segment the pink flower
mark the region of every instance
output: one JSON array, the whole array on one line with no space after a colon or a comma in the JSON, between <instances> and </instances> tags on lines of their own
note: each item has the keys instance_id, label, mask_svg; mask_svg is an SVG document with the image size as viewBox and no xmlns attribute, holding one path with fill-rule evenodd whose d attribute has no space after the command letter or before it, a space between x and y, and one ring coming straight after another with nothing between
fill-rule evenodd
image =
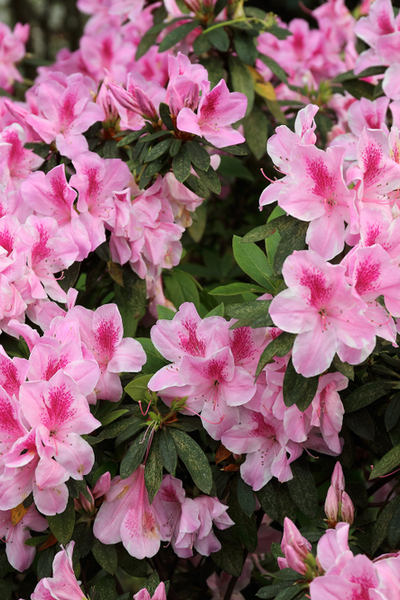
<instances>
[{"instance_id":1,"label":"pink flower","mask_svg":"<svg viewBox=\"0 0 400 600\"><path fill-rule=\"evenodd\" d=\"M214 145L219 148L241 143L245 141L243 136L237 131L231 127L231 124L237 122L245 116L247 101L245 95L238 92L230 93L224 80L221 80L210 92L202 96L199 105L197 115L189 108L182 108L177 117L177 126L179 130L203 137Z\"/></svg>"},{"instance_id":2,"label":"pink flower","mask_svg":"<svg viewBox=\"0 0 400 600\"><path fill-rule=\"evenodd\" d=\"M25 45L28 39L30 27L28 24L24 25L20 23L16 24L13 33L5 23L0 23L0 86L9 92L12 92L13 81L22 81L23 79L15 64L21 60L25 54Z\"/></svg>"},{"instance_id":3,"label":"pink flower","mask_svg":"<svg viewBox=\"0 0 400 600\"><path fill-rule=\"evenodd\" d=\"M281 543L281 547L286 559L278 558L278 563L280 568L291 568L301 574L305 574L308 568L306 561L308 560L312 546L300 533L295 525L289 518L285 517L284 524L284 531Z\"/></svg>"},{"instance_id":4,"label":"pink flower","mask_svg":"<svg viewBox=\"0 0 400 600\"><path fill-rule=\"evenodd\" d=\"M274 298L270 307L270 314L276 325L286 331L299 334L296 338L293 349L293 363L296 370L307 378L319 374L328 368L336 351L340 356L346 348L362 348L372 340L374 335L374 328L363 314L367 308L364 302L354 297L344 275L344 271L342 265L332 265L326 262L312 250L308 251L295 252L285 261L282 272L288 288Z\"/></svg>"},{"instance_id":5,"label":"pink flower","mask_svg":"<svg viewBox=\"0 0 400 600\"><path fill-rule=\"evenodd\" d=\"M34 505L31 505L27 511L19 521L15 523L12 515L12 511L0 511L0 537L6 542L6 553L9 563L18 571L22 572L30 567L34 559L36 552L34 547L26 546L25 541L31 538L30 530L40 532L45 530L48 526L47 521L44 517L39 514Z\"/></svg>"},{"instance_id":6,"label":"pink flower","mask_svg":"<svg viewBox=\"0 0 400 600\"><path fill-rule=\"evenodd\" d=\"M31 600L87 600L79 586L81 584L77 580L74 573L72 558L75 542L71 541L66 547L56 554L53 563L53 577L41 579L31 596Z\"/></svg>"},{"instance_id":7,"label":"pink flower","mask_svg":"<svg viewBox=\"0 0 400 600\"><path fill-rule=\"evenodd\" d=\"M162 581L157 587L153 595L151 596L147 589L143 588L136 594L133 597L134 600L167 600L165 585Z\"/></svg>"}]
</instances>

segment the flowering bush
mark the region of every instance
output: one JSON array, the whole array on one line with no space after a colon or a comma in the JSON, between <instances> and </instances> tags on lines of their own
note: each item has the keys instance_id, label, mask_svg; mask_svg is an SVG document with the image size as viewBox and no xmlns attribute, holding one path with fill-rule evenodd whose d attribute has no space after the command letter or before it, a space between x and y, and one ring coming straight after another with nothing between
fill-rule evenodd
<instances>
[{"instance_id":1,"label":"flowering bush","mask_svg":"<svg viewBox=\"0 0 400 600\"><path fill-rule=\"evenodd\" d=\"M352 14L341 0L328 0L308 16L286 24L277 16L235 0L118 0L78 0L77 8L89 16L77 51L60 50L53 65L39 65L34 82L23 77L29 25L0 26L0 333L0 593L3 600L171 600L275 598L279 600L397 600L400 596L400 416L398 339L400 311L400 107L398 42L400 21L389 0L364 1Z\"/></svg>"}]
</instances>

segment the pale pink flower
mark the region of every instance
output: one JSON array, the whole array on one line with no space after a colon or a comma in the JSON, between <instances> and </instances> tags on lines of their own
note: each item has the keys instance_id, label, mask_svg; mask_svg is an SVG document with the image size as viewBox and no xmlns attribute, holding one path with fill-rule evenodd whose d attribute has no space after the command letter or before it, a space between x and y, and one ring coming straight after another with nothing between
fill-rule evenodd
<instances>
[{"instance_id":1,"label":"pale pink flower","mask_svg":"<svg viewBox=\"0 0 400 600\"><path fill-rule=\"evenodd\" d=\"M305 574L308 568L306 562L309 556L312 547L309 541L302 536L293 522L287 517L285 517L284 524L284 531L281 543L281 548L286 558L278 558L278 564L281 569L288 567L302 574Z\"/></svg>"},{"instance_id":2,"label":"pale pink flower","mask_svg":"<svg viewBox=\"0 0 400 600\"><path fill-rule=\"evenodd\" d=\"M12 567L21 572L29 568L33 561L36 553L35 548L26 545L25 541L31 538L30 530L39 532L43 531L48 527L47 520L38 513L34 505L31 505L28 510L20 520L15 524L12 519L11 511L0 511L0 537L6 544L6 552L7 558Z\"/></svg>"},{"instance_id":3,"label":"pale pink flower","mask_svg":"<svg viewBox=\"0 0 400 600\"><path fill-rule=\"evenodd\" d=\"M133 600L167 600L165 585L162 581L157 587L152 597L146 588L142 588L138 593L133 596Z\"/></svg>"},{"instance_id":4,"label":"pale pink flower","mask_svg":"<svg viewBox=\"0 0 400 600\"><path fill-rule=\"evenodd\" d=\"M25 52L25 45L28 39L30 28L29 24L22 25L20 22L16 24L13 33L5 23L0 23L0 87L12 93L14 81L23 81L22 76L14 64L23 59Z\"/></svg>"}]
</instances>

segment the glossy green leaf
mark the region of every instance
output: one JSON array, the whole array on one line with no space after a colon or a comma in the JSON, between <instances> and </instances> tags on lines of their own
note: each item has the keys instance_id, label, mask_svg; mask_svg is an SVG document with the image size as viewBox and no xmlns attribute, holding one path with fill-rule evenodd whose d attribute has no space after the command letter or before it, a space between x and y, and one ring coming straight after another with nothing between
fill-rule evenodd
<instances>
[{"instance_id":1,"label":"glossy green leaf","mask_svg":"<svg viewBox=\"0 0 400 600\"><path fill-rule=\"evenodd\" d=\"M122 479L128 478L139 466L144 458L147 447L147 441L141 432L135 439L132 443L123 459L122 460L120 468L120 475Z\"/></svg>"},{"instance_id":2,"label":"glossy green leaf","mask_svg":"<svg viewBox=\"0 0 400 600\"><path fill-rule=\"evenodd\" d=\"M287 482L289 491L292 498L297 507L308 517L312 519L316 516L318 508L318 494L314 478L308 467L307 463L296 461L291 464L291 467L293 478Z\"/></svg>"},{"instance_id":3,"label":"glossy green leaf","mask_svg":"<svg viewBox=\"0 0 400 600\"><path fill-rule=\"evenodd\" d=\"M253 107L255 94L254 89L254 84L252 76L245 64L239 57L230 55L228 63L230 75L231 77L233 90L243 93L247 98L248 102L246 114L250 114Z\"/></svg>"},{"instance_id":4,"label":"glossy green leaf","mask_svg":"<svg viewBox=\"0 0 400 600\"><path fill-rule=\"evenodd\" d=\"M144 478L150 504L151 504L162 482L163 466L163 462L159 446L159 435L157 432L153 438L148 456L146 460Z\"/></svg>"},{"instance_id":5,"label":"glossy green leaf","mask_svg":"<svg viewBox=\"0 0 400 600\"><path fill-rule=\"evenodd\" d=\"M69 497L66 509L63 513L52 516L47 516L47 520L51 531L59 542L64 545L68 543L71 539L75 524L75 515L74 498Z\"/></svg>"},{"instance_id":6,"label":"glossy green leaf","mask_svg":"<svg viewBox=\"0 0 400 600\"><path fill-rule=\"evenodd\" d=\"M306 410L311 403L315 396L317 391L319 379L318 375L313 377L307 378L296 372L291 359L290 358L285 374L283 385L283 394L285 405L289 407L295 404L302 411Z\"/></svg>"},{"instance_id":7,"label":"glossy green leaf","mask_svg":"<svg viewBox=\"0 0 400 600\"><path fill-rule=\"evenodd\" d=\"M147 374L142 376L139 376L134 379L126 386L125 386L124 390L130 397L136 401L144 401L146 393L148 389L148 383L152 376L152 374Z\"/></svg>"},{"instance_id":8,"label":"glossy green leaf","mask_svg":"<svg viewBox=\"0 0 400 600\"><path fill-rule=\"evenodd\" d=\"M281 357L286 356L293 346L296 335L284 332L277 337L272 341L267 346L262 353L259 360L256 371L256 378L268 363L272 362L275 356Z\"/></svg>"},{"instance_id":9,"label":"glossy green leaf","mask_svg":"<svg viewBox=\"0 0 400 600\"><path fill-rule=\"evenodd\" d=\"M191 164L188 149L187 151L186 145L182 145L178 153L174 157L172 162L172 166L173 172L177 180L182 183L187 179L190 174Z\"/></svg>"},{"instance_id":10,"label":"glossy green leaf","mask_svg":"<svg viewBox=\"0 0 400 600\"><path fill-rule=\"evenodd\" d=\"M244 272L261 286L272 292L276 292L274 286L271 280L271 275L272 275L266 255L259 247L254 244L248 243L241 243L241 238L238 236L233 236L233 251L235 259L238 264Z\"/></svg>"},{"instance_id":11,"label":"glossy green leaf","mask_svg":"<svg viewBox=\"0 0 400 600\"><path fill-rule=\"evenodd\" d=\"M219 286L208 292L211 296L234 296L249 292L256 293L265 293L265 288L258 286L254 284L250 284L239 282L234 282L236 283L228 284L223 286Z\"/></svg>"},{"instance_id":12,"label":"glossy green leaf","mask_svg":"<svg viewBox=\"0 0 400 600\"><path fill-rule=\"evenodd\" d=\"M212 474L209 462L203 451L197 443L188 435L183 431L174 428L170 428L170 432L176 447L179 457L183 462L188 470L194 482L200 490L207 494L210 493L212 486Z\"/></svg>"},{"instance_id":13,"label":"glossy green leaf","mask_svg":"<svg viewBox=\"0 0 400 600\"><path fill-rule=\"evenodd\" d=\"M114 574L118 566L118 559L116 550L115 545L109 544L104 544L94 537L92 548L92 552L98 564L108 573L112 575Z\"/></svg>"},{"instance_id":14,"label":"glossy green leaf","mask_svg":"<svg viewBox=\"0 0 400 600\"><path fill-rule=\"evenodd\" d=\"M370 479L374 479L382 476L396 469L400 464L400 444L393 448L384 456L378 462L375 466L370 476Z\"/></svg>"},{"instance_id":15,"label":"glossy green leaf","mask_svg":"<svg viewBox=\"0 0 400 600\"><path fill-rule=\"evenodd\" d=\"M378 380L374 382L369 382L359 387L343 400L346 413L350 413L366 406L385 395L386 392L383 386Z\"/></svg>"},{"instance_id":16,"label":"glossy green leaf","mask_svg":"<svg viewBox=\"0 0 400 600\"><path fill-rule=\"evenodd\" d=\"M255 105L251 113L245 118L243 123L244 127L246 141L250 149L256 158L259 160L266 154L266 145L268 138L268 120L261 108Z\"/></svg>"},{"instance_id":17,"label":"glossy green leaf","mask_svg":"<svg viewBox=\"0 0 400 600\"><path fill-rule=\"evenodd\" d=\"M185 144L188 150L191 163L200 169L207 171L210 166L210 156L203 146L198 143L194 141L190 141Z\"/></svg>"},{"instance_id":18,"label":"glossy green leaf","mask_svg":"<svg viewBox=\"0 0 400 600\"><path fill-rule=\"evenodd\" d=\"M175 45L182 40L198 26L200 22L196 18L194 20L177 27L168 33L159 45L158 52L163 52L169 49Z\"/></svg>"},{"instance_id":19,"label":"glossy green leaf","mask_svg":"<svg viewBox=\"0 0 400 600\"><path fill-rule=\"evenodd\" d=\"M177 466L177 453L175 445L172 437L169 432L169 428L163 428L160 433L159 442L159 450L161 455L162 463L165 468L170 474L174 474Z\"/></svg>"},{"instance_id":20,"label":"glossy green leaf","mask_svg":"<svg viewBox=\"0 0 400 600\"><path fill-rule=\"evenodd\" d=\"M284 83L288 83L287 73L284 70L276 61L269 56L264 55L259 52L258 57L274 74L278 79Z\"/></svg>"},{"instance_id":21,"label":"glossy green leaf","mask_svg":"<svg viewBox=\"0 0 400 600\"><path fill-rule=\"evenodd\" d=\"M183 302L193 302L197 308L200 304L199 291L197 285L192 276L185 272L177 269L174 269L168 273L165 273L164 282L167 295L177 309Z\"/></svg>"}]
</instances>

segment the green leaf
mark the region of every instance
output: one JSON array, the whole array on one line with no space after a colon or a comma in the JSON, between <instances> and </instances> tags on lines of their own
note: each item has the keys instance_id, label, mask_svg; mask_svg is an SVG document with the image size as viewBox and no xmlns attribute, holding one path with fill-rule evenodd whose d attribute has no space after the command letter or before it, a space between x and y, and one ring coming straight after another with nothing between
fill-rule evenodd
<instances>
[{"instance_id":1,"label":"green leaf","mask_svg":"<svg viewBox=\"0 0 400 600\"><path fill-rule=\"evenodd\" d=\"M171 144L169 152L171 157L175 157L178 153L182 144L182 140L176 139L174 139Z\"/></svg>"},{"instance_id":2,"label":"green leaf","mask_svg":"<svg viewBox=\"0 0 400 600\"><path fill-rule=\"evenodd\" d=\"M246 146L244 143L241 145L232 145L227 147L219 148L220 151L229 153L238 156L245 156L249 153L246 150Z\"/></svg>"},{"instance_id":3,"label":"green leaf","mask_svg":"<svg viewBox=\"0 0 400 600\"><path fill-rule=\"evenodd\" d=\"M93 541L92 552L94 557L99 565L108 573L112 575L114 574L118 566L118 559L116 549L114 545L107 545L102 543L95 537Z\"/></svg>"},{"instance_id":4,"label":"green leaf","mask_svg":"<svg viewBox=\"0 0 400 600\"><path fill-rule=\"evenodd\" d=\"M234 29L234 39L235 49L240 59L245 63L251 66L254 65L255 60L258 55L258 51L254 41L254 37L246 33L244 30Z\"/></svg>"},{"instance_id":5,"label":"green leaf","mask_svg":"<svg viewBox=\"0 0 400 600\"><path fill-rule=\"evenodd\" d=\"M136 330L138 321L142 318L145 312L146 302L146 281L138 277L132 270L130 266L127 264L122 267L123 287L117 284L114 286L115 297L122 319L125 337L134 337Z\"/></svg>"},{"instance_id":6,"label":"green leaf","mask_svg":"<svg viewBox=\"0 0 400 600\"><path fill-rule=\"evenodd\" d=\"M169 49L174 46L183 39L200 24L200 20L195 19L178 27L169 32L159 45L158 52L163 52ZM184 18L189 18L188 16Z\"/></svg>"},{"instance_id":7,"label":"green leaf","mask_svg":"<svg viewBox=\"0 0 400 600\"><path fill-rule=\"evenodd\" d=\"M211 554L211 557L217 566L224 571L234 577L239 577L242 572L244 561L244 555L242 546L237 544L229 543L223 543L220 551Z\"/></svg>"},{"instance_id":8,"label":"green leaf","mask_svg":"<svg viewBox=\"0 0 400 600\"><path fill-rule=\"evenodd\" d=\"M364 97L370 100L374 100L375 86L370 83L356 79L352 79L343 82L342 84L343 88L358 100Z\"/></svg>"},{"instance_id":9,"label":"green leaf","mask_svg":"<svg viewBox=\"0 0 400 600\"><path fill-rule=\"evenodd\" d=\"M160 142L154 146L153 147L146 156L145 163L148 163L160 157L166 152L167 152L171 144L172 140L173 139L167 139Z\"/></svg>"},{"instance_id":10,"label":"green leaf","mask_svg":"<svg viewBox=\"0 0 400 600\"><path fill-rule=\"evenodd\" d=\"M103 145L103 157L106 158L119 158L119 151L116 140L112 139L108 140L106 140Z\"/></svg>"},{"instance_id":11,"label":"green leaf","mask_svg":"<svg viewBox=\"0 0 400 600\"><path fill-rule=\"evenodd\" d=\"M384 456L378 462L375 466L370 476L370 480L380 477L396 469L400 463L400 444L393 448Z\"/></svg>"},{"instance_id":12,"label":"green leaf","mask_svg":"<svg viewBox=\"0 0 400 600\"><path fill-rule=\"evenodd\" d=\"M214 7L214 17L218 15L227 5L229 1L230 0L217 0Z\"/></svg>"},{"instance_id":13,"label":"green leaf","mask_svg":"<svg viewBox=\"0 0 400 600\"><path fill-rule=\"evenodd\" d=\"M262 508L270 517L278 522L282 525L286 516L295 522L297 514L297 509L292 499L286 484L280 484L274 479L270 481L260 490L256 494Z\"/></svg>"},{"instance_id":14,"label":"green leaf","mask_svg":"<svg viewBox=\"0 0 400 600\"><path fill-rule=\"evenodd\" d=\"M281 238L275 254L274 262L274 266L276 273L280 273L284 262L288 256L292 254L296 250L300 250L304 249L306 243L305 238L309 223L303 222L293 218L285 217L286 221L285 225L279 225L279 231Z\"/></svg>"},{"instance_id":15,"label":"green leaf","mask_svg":"<svg viewBox=\"0 0 400 600\"><path fill-rule=\"evenodd\" d=\"M271 585L266 586L262 588L257 592L256 596L263 599L267 599L274 598L283 590L293 586L293 581L281 581L281 582Z\"/></svg>"},{"instance_id":16,"label":"green leaf","mask_svg":"<svg viewBox=\"0 0 400 600\"><path fill-rule=\"evenodd\" d=\"M160 451L159 435L157 432L153 438L149 454L146 461L144 477L145 481L145 485L147 490L150 504L152 504L154 498L162 483L163 465L162 457Z\"/></svg>"},{"instance_id":17,"label":"green leaf","mask_svg":"<svg viewBox=\"0 0 400 600\"><path fill-rule=\"evenodd\" d=\"M249 485L245 483L241 477L239 476L237 486L237 496L239 504L244 513L249 517L251 517L255 510L255 497L254 493L252 489Z\"/></svg>"},{"instance_id":18,"label":"green leaf","mask_svg":"<svg viewBox=\"0 0 400 600\"><path fill-rule=\"evenodd\" d=\"M365 439L370 441L374 440L375 434L375 427L374 422L369 412L365 409L361 409L351 414L345 414L344 418L344 422L348 428L361 437Z\"/></svg>"},{"instance_id":19,"label":"green leaf","mask_svg":"<svg viewBox=\"0 0 400 600\"><path fill-rule=\"evenodd\" d=\"M206 317L215 316L219 316L224 317L225 309L224 303L222 302L213 309L208 312L205 316Z\"/></svg>"},{"instance_id":20,"label":"green leaf","mask_svg":"<svg viewBox=\"0 0 400 600\"><path fill-rule=\"evenodd\" d=\"M88 523L81 523L77 524L74 530L72 538L75 541L74 554L77 553L81 559L88 555L92 548L94 537L92 527L92 523Z\"/></svg>"},{"instance_id":21,"label":"green leaf","mask_svg":"<svg viewBox=\"0 0 400 600\"><path fill-rule=\"evenodd\" d=\"M246 514L240 505L238 495L238 483L241 478L238 474L232 482L230 486L230 490L227 503L228 503L228 514L235 523L229 533L241 542L249 552L254 552L258 543L256 519L254 512L249 516ZM250 489L254 499L254 492Z\"/></svg>"},{"instance_id":22,"label":"green leaf","mask_svg":"<svg viewBox=\"0 0 400 600\"><path fill-rule=\"evenodd\" d=\"M175 445L173 440L169 433L169 429L164 427L161 431L160 436L160 443L159 448L162 460L162 463L165 468L170 474L174 475L177 465L177 453Z\"/></svg>"},{"instance_id":23,"label":"green leaf","mask_svg":"<svg viewBox=\"0 0 400 600\"><path fill-rule=\"evenodd\" d=\"M285 374L283 385L283 394L285 405L289 407L295 404L303 412L310 405L316 394L319 380L319 375L313 377L307 378L296 372L291 359L290 358Z\"/></svg>"},{"instance_id":24,"label":"green leaf","mask_svg":"<svg viewBox=\"0 0 400 600\"><path fill-rule=\"evenodd\" d=\"M383 509L380 513L374 525L372 535L371 554L374 554L381 544L385 539L388 533L390 524L392 519L400 504L400 496L397 496L388 503Z\"/></svg>"},{"instance_id":25,"label":"green leaf","mask_svg":"<svg viewBox=\"0 0 400 600\"><path fill-rule=\"evenodd\" d=\"M315 518L318 508L318 495L315 483L314 478L309 469L307 463L296 461L291 464L291 469L294 477L287 483L290 494L295 504L305 515L311 519Z\"/></svg>"},{"instance_id":26,"label":"green leaf","mask_svg":"<svg viewBox=\"0 0 400 600\"><path fill-rule=\"evenodd\" d=\"M194 53L198 55L198 56L207 52L211 49L212 45L211 41L208 36L204 34L204 31L203 33L196 37L196 38L193 43L193 49Z\"/></svg>"},{"instance_id":27,"label":"green leaf","mask_svg":"<svg viewBox=\"0 0 400 600\"><path fill-rule=\"evenodd\" d=\"M193 302L197 308L200 303L199 292L195 281L192 276L185 272L177 269L174 269L164 276L164 281L167 295L177 309L183 302Z\"/></svg>"},{"instance_id":28,"label":"green leaf","mask_svg":"<svg viewBox=\"0 0 400 600\"><path fill-rule=\"evenodd\" d=\"M381 66L373 66L375 67L370 67L359 73L356 77L353 70L348 71L340 74L333 79L331 83L341 83L348 80L360 79L374 75L381 74L385 72L387 67Z\"/></svg>"},{"instance_id":29,"label":"green leaf","mask_svg":"<svg viewBox=\"0 0 400 600\"><path fill-rule=\"evenodd\" d=\"M224 77L225 73L223 64L224 64L222 60L218 57L213 56L202 59L200 62L207 70L210 83L210 88L213 89Z\"/></svg>"},{"instance_id":30,"label":"green leaf","mask_svg":"<svg viewBox=\"0 0 400 600\"><path fill-rule=\"evenodd\" d=\"M188 435L184 432L177 429L170 428L170 432L176 447L179 456L185 465L197 487L206 494L210 493L212 486L212 473L208 459L198 444Z\"/></svg>"},{"instance_id":31,"label":"green leaf","mask_svg":"<svg viewBox=\"0 0 400 600\"><path fill-rule=\"evenodd\" d=\"M248 102L246 114L250 114L253 107L255 94L254 89L254 84L252 76L250 72L243 61L238 57L231 55L230 54L228 62L229 70L232 82L233 90L240 92L246 95Z\"/></svg>"},{"instance_id":32,"label":"green leaf","mask_svg":"<svg viewBox=\"0 0 400 600\"><path fill-rule=\"evenodd\" d=\"M270 222L269 222L264 225L259 226L253 229L245 235L242 239L242 243L251 243L261 241L265 239L279 231L280 226L284 227L284 224L287 220L287 216L282 216L284 217L279 217Z\"/></svg>"},{"instance_id":33,"label":"green leaf","mask_svg":"<svg viewBox=\"0 0 400 600\"><path fill-rule=\"evenodd\" d=\"M268 291L275 292L275 288L271 280L272 273L265 253L257 246L251 243L241 243L241 238L238 236L233 236L233 252L235 260L245 273Z\"/></svg>"},{"instance_id":34,"label":"green leaf","mask_svg":"<svg viewBox=\"0 0 400 600\"><path fill-rule=\"evenodd\" d=\"M386 409L384 417L385 426L388 432L389 431L394 428L397 424L400 417L400 394L397 393L393 399L390 402Z\"/></svg>"},{"instance_id":35,"label":"green leaf","mask_svg":"<svg viewBox=\"0 0 400 600\"><path fill-rule=\"evenodd\" d=\"M208 292L211 296L234 296L249 292L256 293L265 293L265 288L252 284L243 283L239 282L234 283L222 286L219 286Z\"/></svg>"},{"instance_id":36,"label":"green leaf","mask_svg":"<svg viewBox=\"0 0 400 600\"><path fill-rule=\"evenodd\" d=\"M276 596L275 600L291 600L295 598L301 591L305 587L303 586L297 585L292 583L292 587L288 587L283 590Z\"/></svg>"},{"instance_id":37,"label":"green leaf","mask_svg":"<svg viewBox=\"0 0 400 600\"><path fill-rule=\"evenodd\" d=\"M50 529L53 534L60 543L64 545L68 543L71 539L75 524L75 515L74 498L69 497L66 509L63 513L52 516L47 516Z\"/></svg>"},{"instance_id":38,"label":"green leaf","mask_svg":"<svg viewBox=\"0 0 400 600\"><path fill-rule=\"evenodd\" d=\"M177 180L182 183L187 179L190 174L191 164L188 150L185 145L182 145L178 153L174 157L172 162L172 166L173 172Z\"/></svg>"},{"instance_id":39,"label":"green leaf","mask_svg":"<svg viewBox=\"0 0 400 600\"><path fill-rule=\"evenodd\" d=\"M244 166L243 162L239 159L235 157L231 156L222 155L220 164L217 170L220 175L224 178L228 180L233 180L237 178L253 182L255 181L253 176L251 172L248 168Z\"/></svg>"},{"instance_id":40,"label":"green leaf","mask_svg":"<svg viewBox=\"0 0 400 600\"><path fill-rule=\"evenodd\" d=\"M147 389L148 391L148 383L151 378L153 374L147 374L142 376L139 376L134 379L126 386L125 385L124 391L133 399L137 401L141 401L145 400Z\"/></svg>"},{"instance_id":41,"label":"green leaf","mask_svg":"<svg viewBox=\"0 0 400 600\"><path fill-rule=\"evenodd\" d=\"M228 317L238 319L239 321L239 326L250 326L252 327L273 325L272 319L270 318L268 310L271 302L270 300L259 300L257 301L233 304L226 307L226 313ZM260 321L265 321L266 325L258 325Z\"/></svg>"},{"instance_id":42,"label":"green leaf","mask_svg":"<svg viewBox=\"0 0 400 600\"><path fill-rule=\"evenodd\" d=\"M210 156L203 146L198 143L194 141L190 141L186 143L186 147L188 150L191 163L195 166L205 171L209 170L210 164Z\"/></svg>"},{"instance_id":43,"label":"green leaf","mask_svg":"<svg viewBox=\"0 0 400 600\"><path fill-rule=\"evenodd\" d=\"M193 223L189 226L187 230L194 241L197 243L201 240L206 228L207 216L207 212L206 208L204 204L198 206L193 216Z\"/></svg>"},{"instance_id":44,"label":"green leaf","mask_svg":"<svg viewBox=\"0 0 400 600\"><path fill-rule=\"evenodd\" d=\"M146 577L148 572L148 564L146 560L139 560L131 556L125 549L122 544L118 544L116 547L118 559L118 565L127 573L135 577Z\"/></svg>"},{"instance_id":45,"label":"green leaf","mask_svg":"<svg viewBox=\"0 0 400 600\"><path fill-rule=\"evenodd\" d=\"M255 376L257 378L263 369L268 363L272 362L275 356L282 357L286 355L292 349L293 345L296 335L285 332L283 332L276 338L271 342L268 345L261 354L257 367Z\"/></svg>"},{"instance_id":46,"label":"green leaf","mask_svg":"<svg viewBox=\"0 0 400 600\"><path fill-rule=\"evenodd\" d=\"M218 50L222 52L226 52L229 48L230 44L230 40L227 33L223 27L218 27L217 29L213 29L209 31L207 30L204 31L203 35L206 36L213 46Z\"/></svg>"},{"instance_id":47,"label":"green leaf","mask_svg":"<svg viewBox=\"0 0 400 600\"><path fill-rule=\"evenodd\" d=\"M133 441L126 454L122 460L120 468L120 475L122 479L128 478L139 466L142 462L147 448L147 441L142 434L138 434L140 435Z\"/></svg>"},{"instance_id":48,"label":"green leaf","mask_svg":"<svg viewBox=\"0 0 400 600\"><path fill-rule=\"evenodd\" d=\"M359 387L343 400L343 402L346 413L353 412L367 406L387 393L382 384L378 381L373 382L369 382Z\"/></svg>"},{"instance_id":49,"label":"green leaf","mask_svg":"<svg viewBox=\"0 0 400 600\"><path fill-rule=\"evenodd\" d=\"M348 363L346 362L342 362L338 356L339 355L335 354L332 363L332 368L336 371L338 371L349 379L353 381L354 379L354 367Z\"/></svg>"},{"instance_id":50,"label":"green leaf","mask_svg":"<svg viewBox=\"0 0 400 600\"><path fill-rule=\"evenodd\" d=\"M116 590L116 581L110 576L106 576L101 579L91 588L90 595L91 600L117 600L118 594Z\"/></svg>"},{"instance_id":51,"label":"green leaf","mask_svg":"<svg viewBox=\"0 0 400 600\"><path fill-rule=\"evenodd\" d=\"M159 109L159 113L162 120L167 129L173 131L174 127L170 112L170 110L169 106L165 103L160 103Z\"/></svg>"},{"instance_id":52,"label":"green leaf","mask_svg":"<svg viewBox=\"0 0 400 600\"><path fill-rule=\"evenodd\" d=\"M111 423L116 420L121 416L127 413L129 411L126 409L120 409L115 411L114 411L106 415L104 418L100 419L102 426L105 426Z\"/></svg>"},{"instance_id":53,"label":"green leaf","mask_svg":"<svg viewBox=\"0 0 400 600\"><path fill-rule=\"evenodd\" d=\"M197 166L193 165L195 171L199 177L202 184L216 194L220 194L221 190L221 183L219 177L212 167L211 167L206 171L199 169Z\"/></svg>"},{"instance_id":54,"label":"green leaf","mask_svg":"<svg viewBox=\"0 0 400 600\"><path fill-rule=\"evenodd\" d=\"M187 187L197 195L203 198L207 198L209 196L209 192L207 188L202 183L198 177L193 175L194 174L190 174L184 183Z\"/></svg>"},{"instance_id":55,"label":"green leaf","mask_svg":"<svg viewBox=\"0 0 400 600\"><path fill-rule=\"evenodd\" d=\"M160 580L158 573L154 570L149 577L147 579L145 583L145 587L149 593L150 596L153 596L157 587L159 586Z\"/></svg>"},{"instance_id":56,"label":"green leaf","mask_svg":"<svg viewBox=\"0 0 400 600\"><path fill-rule=\"evenodd\" d=\"M138 60L147 53L150 48L155 45L158 36L158 32L153 33L148 30L142 38L138 46L136 51L135 60Z\"/></svg>"},{"instance_id":57,"label":"green leaf","mask_svg":"<svg viewBox=\"0 0 400 600\"><path fill-rule=\"evenodd\" d=\"M176 313L175 311L169 308L162 305L157 305L157 313L158 319L161 319L172 320Z\"/></svg>"},{"instance_id":58,"label":"green leaf","mask_svg":"<svg viewBox=\"0 0 400 600\"><path fill-rule=\"evenodd\" d=\"M147 360L145 364L142 368L142 373L147 374L152 374L156 372L168 363L157 350L154 346L153 342L148 338L135 338L142 346L147 356Z\"/></svg>"},{"instance_id":59,"label":"green leaf","mask_svg":"<svg viewBox=\"0 0 400 600\"><path fill-rule=\"evenodd\" d=\"M32 547L37 547L35 546L41 545L49 539L49 535L43 535L39 536L35 536L24 541L25 545Z\"/></svg>"},{"instance_id":60,"label":"green leaf","mask_svg":"<svg viewBox=\"0 0 400 600\"><path fill-rule=\"evenodd\" d=\"M69 496L73 498L78 498L80 494L89 502L92 502L92 497L89 491L85 480L75 480L71 478L67 481L67 485L69 492Z\"/></svg>"},{"instance_id":61,"label":"green leaf","mask_svg":"<svg viewBox=\"0 0 400 600\"><path fill-rule=\"evenodd\" d=\"M243 123L246 141L251 151L259 161L266 152L266 145L268 137L268 120L261 108L255 105L251 113L245 118Z\"/></svg>"},{"instance_id":62,"label":"green leaf","mask_svg":"<svg viewBox=\"0 0 400 600\"><path fill-rule=\"evenodd\" d=\"M284 83L288 83L287 73L284 70L275 60L268 56L258 53L258 57L274 74L278 79Z\"/></svg>"},{"instance_id":63,"label":"green leaf","mask_svg":"<svg viewBox=\"0 0 400 600\"><path fill-rule=\"evenodd\" d=\"M395 509L391 520L389 525L387 537L390 548L396 548L400 539L400 504Z\"/></svg>"},{"instance_id":64,"label":"green leaf","mask_svg":"<svg viewBox=\"0 0 400 600\"><path fill-rule=\"evenodd\" d=\"M40 551L37 566L37 576L39 580L47 577L51 577L53 573L52 572L52 566L55 554L55 546L46 549L42 551Z\"/></svg>"}]
</instances>

